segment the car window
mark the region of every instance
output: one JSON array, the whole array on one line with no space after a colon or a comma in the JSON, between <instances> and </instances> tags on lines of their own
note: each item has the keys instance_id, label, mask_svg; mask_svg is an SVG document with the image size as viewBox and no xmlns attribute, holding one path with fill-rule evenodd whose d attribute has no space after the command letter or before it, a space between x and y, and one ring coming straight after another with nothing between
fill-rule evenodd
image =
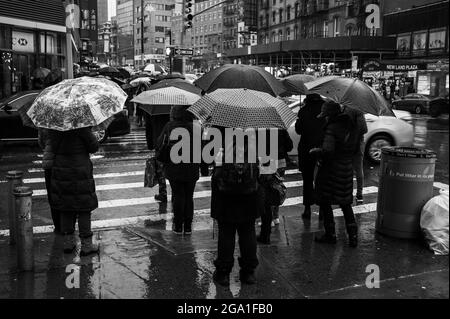
<instances>
[{"instance_id":1,"label":"car window","mask_svg":"<svg viewBox=\"0 0 450 319\"><path fill-rule=\"evenodd\" d=\"M9 102L8 105L11 106L12 110L17 110L24 105L27 104L34 102L34 101L38 95L37 93L30 93L19 97Z\"/></svg>"}]
</instances>

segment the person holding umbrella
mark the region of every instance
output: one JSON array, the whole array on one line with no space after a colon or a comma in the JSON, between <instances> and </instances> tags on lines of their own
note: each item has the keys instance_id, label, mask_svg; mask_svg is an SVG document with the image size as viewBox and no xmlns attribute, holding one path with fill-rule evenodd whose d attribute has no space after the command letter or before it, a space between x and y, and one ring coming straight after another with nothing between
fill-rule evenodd
<instances>
[{"instance_id":1,"label":"person holding umbrella","mask_svg":"<svg viewBox=\"0 0 450 319\"><path fill-rule=\"evenodd\" d=\"M333 101L330 101L323 104L321 112L317 117L326 119L324 130L323 141L321 147L310 149L310 154L319 160L317 175L315 181L315 195L324 219L325 234L320 237L315 238L315 242L333 244L337 243L332 205L339 205L343 212L347 229L350 247L357 247L357 226L354 214L352 209L353 195L353 157L356 150L359 146L355 139L350 136L354 130L352 121L349 115L343 111L341 105Z\"/></svg>"},{"instance_id":2,"label":"person holding umbrella","mask_svg":"<svg viewBox=\"0 0 450 319\"><path fill-rule=\"evenodd\" d=\"M28 110L18 110L25 124L30 122L38 128L47 129L51 149L54 154L50 180L50 203L52 210L60 211L61 225L61 230L64 235L64 253L72 253L76 247L74 219L78 219L79 234L81 241L81 250L80 255L84 256L98 252L98 245L92 242L93 234L91 228L91 212L98 207L92 163L89 155L98 151L99 144L92 130L99 129L105 129L113 120L114 115L122 111L127 96L118 85L105 79L85 77L75 79L66 80L44 90L36 99Z\"/></svg>"},{"instance_id":3,"label":"person holding umbrella","mask_svg":"<svg viewBox=\"0 0 450 319\"><path fill-rule=\"evenodd\" d=\"M311 219L311 206L315 203L313 194L314 190L314 173L317 163L317 159L309 154L310 150L320 146L321 144L325 122L324 118L318 118L324 101L319 94L308 94L304 102L304 106L298 111L298 118L295 125L296 133L301 136L298 147L298 157L299 169L302 173L303 179L303 199L304 211L301 218L307 219Z\"/></svg>"}]
</instances>

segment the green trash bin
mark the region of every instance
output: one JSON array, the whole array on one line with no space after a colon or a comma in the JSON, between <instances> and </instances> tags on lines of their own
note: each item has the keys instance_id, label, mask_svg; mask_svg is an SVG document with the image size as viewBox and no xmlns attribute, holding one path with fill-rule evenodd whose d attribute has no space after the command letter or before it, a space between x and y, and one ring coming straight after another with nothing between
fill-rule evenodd
<instances>
[{"instance_id":1,"label":"green trash bin","mask_svg":"<svg viewBox=\"0 0 450 319\"><path fill-rule=\"evenodd\" d=\"M398 147L389 147L383 149L380 170L380 177L377 208L377 214L376 229L379 233L393 237L410 239L419 237L421 233L420 226L420 217L422 208L433 196L433 187L435 170L436 156L434 152L425 149Z\"/></svg>"}]
</instances>

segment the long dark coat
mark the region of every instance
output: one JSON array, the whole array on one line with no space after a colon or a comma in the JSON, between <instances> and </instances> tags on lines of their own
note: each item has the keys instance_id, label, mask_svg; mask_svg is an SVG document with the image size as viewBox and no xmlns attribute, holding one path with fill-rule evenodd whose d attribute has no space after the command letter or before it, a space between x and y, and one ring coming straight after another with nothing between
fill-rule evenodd
<instances>
[{"instance_id":1,"label":"long dark coat","mask_svg":"<svg viewBox=\"0 0 450 319\"><path fill-rule=\"evenodd\" d=\"M343 113L333 118L325 125L323 142L321 147L322 151L320 155L319 167L315 181L315 195L318 204L347 205L353 203L353 172L352 159L358 146L355 140L351 138L351 133L353 129L352 122L348 114Z\"/></svg>"},{"instance_id":2,"label":"long dark coat","mask_svg":"<svg viewBox=\"0 0 450 319\"><path fill-rule=\"evenodd\" d=\"M97 140L89 128L65 132L48 131L52 149L55 155L53 163L51 179L51 194L52 202L50 203L52 208L62 211L94 211L98 206L98 201L95 189L95 182L93 176L93 166L89 154L97 152L99 145Z\"/></svg>"},{"instance_id":3,"label":"long dark coat","mask_svg":"<svg viewBox=\"0 0 450 319\"><path fill-rule=\"evenodd\" d=\"M316 147L320 147L323 137L323 129L325 125L324 119L317 118L321 111L321 107L324 101L322 100L318 100L310 102L305 99L305 106L300 109L297 121L295 125L296 133L300 135L300 139L298 147L298 162L300 171L303 171L307 161L311 161L309 153L310 150Z\"/></svg>"}]
</instances>

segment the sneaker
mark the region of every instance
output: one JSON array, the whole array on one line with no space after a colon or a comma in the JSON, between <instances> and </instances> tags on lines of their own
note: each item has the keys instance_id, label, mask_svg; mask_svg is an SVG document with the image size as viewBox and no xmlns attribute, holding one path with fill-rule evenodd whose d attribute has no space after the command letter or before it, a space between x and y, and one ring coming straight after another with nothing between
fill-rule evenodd
<instances>
[{"instance_id":1,"label":"sneaker","mask_svg":"<svg viewBox=\"0 0 450 319\"><path fill-rule=\"evenodd\" d=\"M319 237L316 237L314 238L315 242L320 243L332 244L336 244L337 242L337 240L336 235L333 235L325 234Z\"/></svg>"},{"instance_id":2,"label":"sneaker","mask_svg":"<svg viewBox=\"0 0 450 319\"><path fill-rule=\"evenodd\" d=\"M252 272L244 271L241 270L240 273L240 277L239 277L241 282L245 284L251 285L256 284L256 278L253 271Z\"/></svg>"},{"instance_id":3,"label":"sneaker","mask_svg":"<svg viewBox=\"0 0 450 319\"><path fill-rule=\"evenodd\" d=\"M279 225L280 223L280 219L279 218L275 218L273 221L273 222L275 225Z\"/></svg>"},{"instance_id":4,"label":"sneaker","mask_svg":"<svg viewBox=\"0 0 450 319\"><path fill-rule=\"evenodd\" d=\"M177 225L173 224L173 230L172 228L173 233L174 233L178 235L182 235L183 233L183 229L182 225Z\"/></svg>"},{"instance_id":5,"label":"sneaker","mask_svg":"<svg viewBox=\"0 0 450 319\"><path fill-rule=\"evenodd\" d=\"M217 283L222 286L229 286L230 283L229 274L227 273L216 270L215 270L213 274L213 280Z\"/></svg>"},{"instance_id":6,"label":"sneaker","mask_svg":"<svg viewBox=\"0 0 450 319\"><path fill-rule=\"evenodd\" d=\"M364 204L364 201L362 195L361 197L357 197L356 200L356 205L360 205Z\"/></svg>"},{"instance_id":7,"label":"sneaker","mask_svg":"<svg viewBox=\"0 0 450 319\"><path fill-rule=\"evenodd\" d=\"M167 196L159 194L158 194L154 196L155 200L163 203L167 203Z\"/></svg>"},{"instance_id":8,"label":"sneaker","mask_svg":"<svg viewBox=\"0 0 450 319\"><path fill-rule=\"evenodd\" d=\"M190 224L185 224L184 227L184 234L187 235L191 235L192 233L192 225Z\"/></svg>"}]
</instances>

